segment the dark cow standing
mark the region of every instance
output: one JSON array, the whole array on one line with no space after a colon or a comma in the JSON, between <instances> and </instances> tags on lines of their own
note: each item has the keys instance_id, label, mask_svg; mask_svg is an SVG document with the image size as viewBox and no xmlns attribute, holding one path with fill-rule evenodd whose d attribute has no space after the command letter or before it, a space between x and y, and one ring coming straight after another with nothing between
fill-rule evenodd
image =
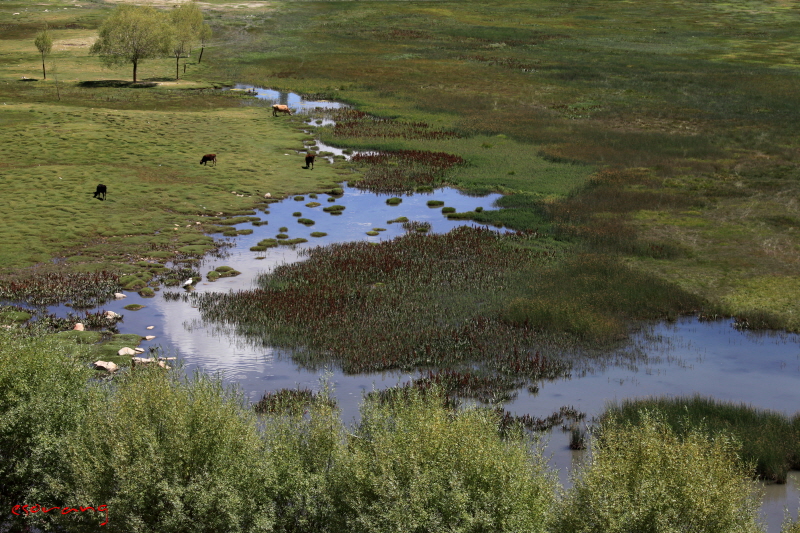
<instances>
[{"instance_id":1,"label":"dark cow standing","mask_svg":"<svg viewBox=\"0 0 800 533\"><path fill-rule=\"evenodd\" d=\"M207 165L208 162L213 162L214 166L216 165L216 154L205 154L207 155L203 155L200 164L208 166Z\"/></svg>"},{"instance_id":2,"label":"dark cow standing","mask_svg":"<svg viewBox=\"0 0 800 533\"><path fill-rule=\"evenodd\" d=\"M310 154L310 153L305 156L305 161L306 165L305 168L308 168L313 169L314 162L315 158L315 154Z\"/></svg>"},{"instance_id":3,"label":"dark cow standing","mask_svg":"<svg viewBox=\"0 0 800 533\"><path fill-rule=\"evenodd\" d=\"M95 198L99 198L102 194L102 200L106 200L106 195L107 189L106 185L102 184L98 184L95 192L93 196Z\"/></svg>"}]
</instances>

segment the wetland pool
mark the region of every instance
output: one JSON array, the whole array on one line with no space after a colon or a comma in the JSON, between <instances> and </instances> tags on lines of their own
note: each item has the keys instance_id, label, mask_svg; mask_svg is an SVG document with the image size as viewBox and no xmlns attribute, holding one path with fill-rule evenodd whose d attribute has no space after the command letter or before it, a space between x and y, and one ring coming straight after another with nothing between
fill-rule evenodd
<instances>
[{"instance_id":1,"label":"wetland pool","mask_svg":"<svg viewBox=\"0 0 800 533\"><path fill-rule=\"evenodd\" d=\"M589 418L599 415L608 401L653 395L678 396L696 394L793 414L800 403L800 340L797 335L774 333L753 333L736 330L729 320L706 322L688 316L674 322L645 325L619 353L575 367L571 378L542 382L536 395L523 388L505 407L513 414L545 417L566 404L586 413ZM242 272L241 276L197 283L195 291L231 291L254 288L258 275L282 264L303 260L302 248L356 240L380 241L404 234L401 224L386 221L402 216L431 224L431 232L446 232L469 221L449 221L438 208L427 207L428 200L439 200L461 212L479 207L490 208L499 195L480 197L467 196L453 189L443 189L427 194L403 195L401 204L389 207L385 201L391 195L366 193L344 185L344 194L336 197L336 204L346 206L341 215L333 216L321 210L329 204L327 194L318 194L316 199L304 194L302 200L287 199L269 205L269 214L258 213L269 224L252 228L247 222L236 227L252 229L254 234L223 239L231 245L224 257L204 259L199 269L202 274L224 264ZM267 391L298 387L319 390L323 371L308 371L293 363L290 352L276 348L259 348L216 325L204 323L198 310L184 300L166 300L160 292L153 298L144 298L133 292L126 297L100 307L125 315L118 325L121 333L156 336L155 340L142 342L141 347L158 346L169 355L178 355L187 369L222 374L226 382L237 384L251 401L257 401ZM333 367L328 372L346 423L356 419L362 395L370 390L390 387L414 378L416 374L398 371L370 374L348 375ZM796 517L800 495L796 471L785 485L767 485L763 510L771 533L779 530L785 506ZM584 454L568 450L568 435L556 429L550 436L547 450L563 484L569 483L568 471ZM309 242L254 252L248 249L262 239L274 237L284 225L290 238L303 237ZM310 227L299 223L293 213L298 212L316 222ZM147 307L137 311L126 311L123 306L136 302ZM59 305L50 310L63 315L70 309ZM365 232L377 227L386 229L374 237ZM316 230L329 235L319 238L309 236ZM321 204L310 209L304 205L311 201Z\"/></svg>"},{"instance_id":2,"label":"wetland pool","mask_svg":"<svg viewBox=\"0 0 800 533\"><path fill-rule=\"evenodd\" d=\"M589 418L601 414L606 402L654 395L680 396L698 394L792 415L800 409L800 338L796 335L776 333L757 334L734 329L730 320L703 322L688 316L673 323L646 324L620 352L576 367L570 378L540 383L536 395L524 389L505 406L512 414L545 417L566 404L586 413ZM336 204L346 206L341 215L333 216L321 210L331 204L326 193L296 201L291 197L268 206L269 214L257 213L268 224L256 227L245 222L236 228L254 230L251 235L220 239L230 244L222 257L206 257L198 268L202 275L223 264L242 272L241 276L197 283L196 292L254 289L257 277L279 265L303 260L302 248L357 240L380 241L404 234L401 224L386 221L400 217L431 224L431 232L443 233L472 221L449 221L438 208L428 208L428 200L440 200L460 213L482 207L489 210L499 195L469 196L452 189L409 195L370 194L344 185L344 195L336 195ZM383 389L409 380L417 375L400 371L348 376L334 367L325 371L308 371L293 363L289 352L275 348L260 348L215 325L203 323L199 311L186 301L164 299L162 290L153 298L144 298L135 293L97 308L122 313L125 319L117 325L121 333L156 336L152 341L141 341L144 348L159 346L166 355L178 355L187 371L198 370L222 374L225 381L236 384L252 402L268 391L298 387L319 390L321 376L327 372L346 423L356 419L362 395L374 388ZM792 471L786 485L766 485L762 512L770 533L778 533L785 508L796 518L800 502L800 475ZM550 436L547 450L563 484L569 484L568 472L585 454L568 450L568 435L556 429ZM343 106L335 102L306 102L298 95L242 85L236 88L253 90L257 98L285 104L296 110ZM289 238L305 237L309 242L254 252L248 249L262 239L275 237L284 226ZM403 202L394 207L385 203L390 196L401 196ZM63 316L71 309L55 305L49 310ZM138 303L146 307L138 311L127 311L122 307ZM300 217L314 220L312 227L297 223ZM375 228L385 228L373 237L365 233ZM326 232L327 237L312 237L311 232ZM308 202L319 202L321 206L306 208Z\"/></svg>"}]
</instances>

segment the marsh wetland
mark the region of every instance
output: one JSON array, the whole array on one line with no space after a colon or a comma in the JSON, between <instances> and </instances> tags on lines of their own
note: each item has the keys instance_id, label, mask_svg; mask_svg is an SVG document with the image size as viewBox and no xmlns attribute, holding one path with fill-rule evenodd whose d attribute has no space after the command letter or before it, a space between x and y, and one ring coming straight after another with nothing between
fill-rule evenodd
<instances>
[{"instance_id":1,"label":"marsh wetland","mask_svg":"<svg viewBox=\"0 0 800 533\"><path fill-rule=\"evenodd\" d=\"M699 531L755 532L758 498L768 533L795 532L800 494L800 322L798 172L797 12L783 2L563 2L233 2L212 0L201 5L213 38L182 57L150 58L139 67L140 82L130 82L130 65L102 66L87 51L118 2L4 1L0 2L0 196L5 205L0 253L0 403L1 493L12 503L108 503L118 531L196 531L199 523L216 531L541 531L663 531L663 523L701 524ZM178 357L178 371L131 368L119 348L137 346L151 356ZM54 39L46 71L32 41L46 21ZM42 527L97 529L89 516L66 522L40 516ZM89 367L98 358L124 366L112 378ZM196 164L204 153L217 153L214 167ZM91 198L98 183L108 185L107 199ZM272 114L272 104L288 105L294 114ZM58 467L40 458L64 457ZM547 440L544 460L536 443Z\"/></svg>"}]
</instances>

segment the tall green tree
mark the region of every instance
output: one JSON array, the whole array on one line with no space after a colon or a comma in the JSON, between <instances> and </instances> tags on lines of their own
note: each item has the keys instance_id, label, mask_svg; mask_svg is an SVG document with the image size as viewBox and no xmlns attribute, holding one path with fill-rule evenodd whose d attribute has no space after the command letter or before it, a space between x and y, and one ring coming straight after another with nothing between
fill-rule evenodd
<instances>
[{"instance_id":1,"label":"tall green tree","mask_svg":"<svg viewBox=\"0 0 800 533\"><path fill-rule=\"evenodd\" d=\"M43 79L46 79L45 57L50 54L52 47L52 40L47 27L46 24L44 30L38 33L35 38L35 45L42 56Z\"/></svg>"},{"instance_id":2,"label":"tall green tree","mask_svg":"<svg viewBox=\"0 0 800 533\"><path fill-rule=\"evenodd\" d=\"M200 40L204 25L202 12L195 2L188 2L180 5L172 10L171 17L173 29L172 47L172 52L176 59L176 79L179 79L179 59L189 53L192 46Z\"/></svg>"},{"instance_id":3,"label":"tall green tree","mask_svg":"<svg viewBox=\"0 0 800 533\"><path fill-rule=\"evenodd\" d=\"M169 55L171 46L171 30L169 18L151 7L122 4L118 6L100 27L98 39L91 48L90 53L99 55L102 61L108 66L133 63L133 81L137 82L137 69L142 60Z\"/></svg>"},{"instance_id":4,"label":"tall green tree","mask_svg":"<svg viewBox=\"0 0 800 533\"><path fill-rule=\"evenodd\" d=\"M201 62L204 49L206 42L209 41L212 35L212 31L210 26L208 23L204 23L202 26L199 38L200 38L201 50L198 61L198 65Z\"/></svg>"}]
</instances>

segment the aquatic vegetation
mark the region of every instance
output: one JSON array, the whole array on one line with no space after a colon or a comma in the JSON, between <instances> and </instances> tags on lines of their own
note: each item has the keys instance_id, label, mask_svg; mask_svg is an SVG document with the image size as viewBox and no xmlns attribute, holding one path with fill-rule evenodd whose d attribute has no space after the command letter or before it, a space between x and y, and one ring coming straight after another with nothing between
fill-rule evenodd
<instances>
[{"instance_id":1,"label":"aquatic vegetation","mask_svg":"<svg viewBox=\"0 0 800 533\"><path fill-rule=\"evenodd\" d=\"M486 229L460 228L443 235L429 235L413 232L403 237L377 243L364 241L303 250L308 259L297 264L280 266L260 280L262 289L225 294L205 293L192 296L206 320L230 323L245 337L257 343L304 348L293 355L302 364L315 368L330 359L339 363L345 371L354 373L396 368L410 369L419 366L453 367L475 361L494 373L514 373L531 382L569 373L569 366L531 350L538 337L532 328L512 326L463 303L457 295L470 299L496 292L510 270L524 263L549 259L549 253L501 244L529 239L524 235L503 237Z\"/></svg>"},{"instance_id":2,"label":"aquatic vegetation","mask_svg":"<svg viewBox=\"0 0 800 533\"><path fill-rule=\"evenodd\" d=\"M408 232L417 231L415 232L425 233L431 230L431 225L429 222L411 221L409 222L403 222L402 225L403 229Z\"/></svg>"},{"instance_id":3,"label":"aquatic vegetation","mask_svg":"<svg viewBox=\"0 0 800 533\"><path fill-rule=\"evenodd\" d=\"M375 236L379 235L379 232L370 230L372 231L366 231L366 235L371 236Z\"/></svg>"},{"instance_id":4,"label":"aquatic vegetation","mask_svg":"<svg viewBox=\"0 0 800 533\"><path fill-rule=\"evenodd\" d=\"M296 196L294 196L293 200L298 201L304 201L305 199L305 197L300 195Z\"/></svg>"},{"instance_id":5,"label":"aquatic vegetation","mask_svg":"<svg viewBox=\"0 0 800 533\"><path fill-rule=\"evenodd\" d=\"M283 245L293 245L308 242L308 240L304 238L295 238L293 239L282 239L278 240L278 244Z\"/></svg>"},{"instance_id":6,"label":"aquatic vegetation","mask_svg":"<svg viewBox=\"0 0 800 533\"><path fill-rule=\"evenodd\" d=\"M393 197L386 200L386 204L391 205L399 205L402 201L402 199L398 197Z\"/></svg>"},{"instance_id":7,"label":"aquatic vegetation","mask_svg":"<svg viewBox=\"0 0 800 533\"><path fill-rule=\"evenodd\" d=\"M387 222L388 224L397 223L404 223L408 222L409 219L408 218L403 216L404 217L399 217L395 219L389 220Z\"/></svg>"},{"instance_id":8,"label":"aquatic vegetation","mask_svg":"<svg viewBox=\"0 0 800 533\"><path fill-rule=\"evenodd\" d=\"M366 166L362 178L352 183L354 186L374 192L398 193L413 192L418 186L440 186L446 171L455 166L463 164L464 160L460 156L439 152L431 152L415 150L396 150L398 151L357 154L351 157L351 163Z\"/></svg>"},{"instance_id":9,"label":"aquatic vegetation","mask_svg":"<svg viewBox=\"0 0 800 533\"><path fill-rule=\"evenodd\" d=\"M288 231L288 227L283 226L279 228L279 232L282 233L284 233Z\"/></svg>"},{"instance_id":10,"label":"aquatic vegetation","mask_svg":"<svg viewBox=\"0 0 800 533\"><path fill-rule=\"evenodd\" d=\"M316 231L310 234L310 236L315 237L324 237L328 235L326 232L322 232Z\"/></svg>"},{"instance_id":11,"label":"aquatic vegetation","mask_svg":"<svg viewBox=\"0 0 800 533\"><path fill-rule=\"evenodd\" d=\"M302 213L300 212L294 212L293 211L292 216L298 217L302 216Z\"/></svg>"},{"instance_id":12,"label":"aquatic vegetation","mask_svg":"<svg viewBox=\"0 0 800 533\"><path fill-rule=\"evenodd\" d=\"M276 235L276 239L286 239L288 238L288 234L282 233L280 233Z\"/></svg>"},{"instance_id":13,"label":"aquatic vegetation","mask_svg":"<svg viewBox=\"0 0 800 533\"><path fill-rule=\"evenodd\" d=\"M336 400L325 393L316 393L309 389L301 389L282 389L265 393L260 400L253 405L253 409L258 413L301 415L318 402L322 401L332 408L337 408Z\"/></svg>"},{"instance_id":14,"label":"aquatic vegetation","mask_svg":"<svg viewBox=\"0 0 800 533\"><path fill-rule=\"evenodd\" d=\"M330 206L323 208L323 212L335 213L335 212L344 210L346 207L342 205L336 205Z\"/></svg>"},{"instance_id":15,"label":"aquatic vegetation","mask_svg":"<svg viewBox=\"0 0 800 533\"><path fill-rule=\"evenodd\" d=\"M304 205L307 207L312 208L322 205L321 203L317 202L310 202Z\"/></svg>"},{"instance_id":16,"label":"aquatic vegetation","mask_svg":"<svg viewBox=\"0 0 800 533\"><path fill-rule=\"evenodd\" d=\"M436 200L431 200L426 203L427 206L432 208L444 206L445 202L444 201Z\"/></svg>"},{"instance_id":17,"label":"aquatic vegetation","mask_svg":"<svg viewBox=\"0 0 800 533\"><path fill-rule=\"evenodd\" d=\"M642 423L643 412L658 413L677 435L683 435L693 431L703 432L710 438L724 438L732 435L741 445L737 453L743 462L755 465L755 474L763 479L785 484L789 470L800 469L800 416L791 419L782 413L755 408L749 405L720 401L699 396L687 397L663 397L621 401L609 405L602 417L608 419L610 424L621 425L630 424L636 426Z\"/></svg>"},{"instance_id":18,"label":"aquatic vegetation","mask_svg":"<svg viewBox=\"0 0 800 533\"><path fill-rule=\"evenodd\" d=\"M89 308L98 306L114 298L114 293L122 289L119 273L104 271L67 273L57 272L43 272L22 277L8 276L0 281L0 299L16 302L25 302L30 305L37 306L49 305L61 302L70 302L74 308Z\"/></svg>"},{"instance_id":19,"label":"aquatic vegetation","mask_svg":"<svg viewBox=\"0 0 800 533\"><path fill-rule=\"evenodd\" d=\"M307 226L310 226L315 224L315 221L312 220L307 218L300 218L299 217L298 222Z\"/></svg>"},{"instance_id":20,"label":"aquatic vegetation","mask_svg":"<svg viewBox=\"0 0 800 533\"><path fill-rule=\"evenodd\" d=\"M375 227L377 228L372 228L372 231L381 232L386 231L386 228L379 228Z\"/></svg>"},{"instance_id":21,"label":"aquatic vegetation","mask_svg":"<svg viewBox=\"0 0 800 533\"><path fill-rule=\"evenodd\" d=\"M456 209L452 207L443 207L440 211L444 214L456 213Z\"/></svg>"}]
</instances>

